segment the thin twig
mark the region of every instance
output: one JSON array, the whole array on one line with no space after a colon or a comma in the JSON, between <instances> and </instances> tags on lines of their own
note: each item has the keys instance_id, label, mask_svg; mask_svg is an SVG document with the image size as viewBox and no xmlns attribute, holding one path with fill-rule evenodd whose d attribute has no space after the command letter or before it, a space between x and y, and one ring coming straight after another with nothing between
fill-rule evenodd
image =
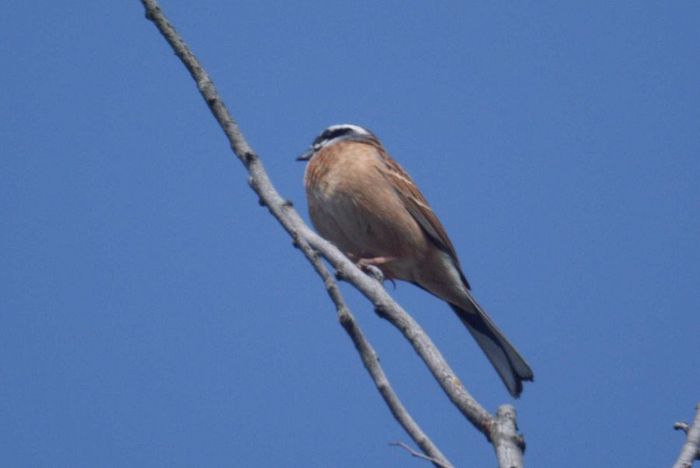
<instances>
[{"instance_id":1,"label":"thin twig","mask_svg":"<svg viewBox=\"0 0 700 468\"><path fill-rule=\"evenodd\" d=\"M491 429L495 421L494 417L479 404L467 391L425 332L391 297L380 284L366 275L333 245L319 236L307 226L288 201L281 197L272 184L260 159L244 138L240 129L226 108L209 76L185 43L165 17L155 0L141 0L146 10L146 15L156 26L189 71L212 113L226 135L233 151L249 172L249 184L259 197L261 201L301 248L306 244L325 258L336 270L340 277L350 282L371 301L379 315L397 327L412 345L452 402L469 421L491 441ZM305 255L313 263L312 256L302 248ZM415 442L423 448L420 441Z\"/></svg>"},{"instance_id":2,"label":"thin twig","mask_svg":"<svg viewBox=\"0 0 700 468\"><path fill-rule=\"evenodd\" d=\"M677 460L673 466L673 468L690 468L695 460L700 460L700 402L696 406L696 413L692 425L688 426L688 424L682 423L677 423L673 425L676 430L683 430L687 435L686 441L683 446Z\"/></svg>"},{"instance_id":3,"label":"thin twig","mask_svg":"<svg viewBox=\"0 0 700 468\"><path fill-rule=\"evenodd\" d=\"M401 447L408 451L411 456L429 461L438 467L443 468L451 468L451 466L444 465L440 462L415 450L406 444L400 441L389 442L389 445Z\"/></svg>"}]
</instances>

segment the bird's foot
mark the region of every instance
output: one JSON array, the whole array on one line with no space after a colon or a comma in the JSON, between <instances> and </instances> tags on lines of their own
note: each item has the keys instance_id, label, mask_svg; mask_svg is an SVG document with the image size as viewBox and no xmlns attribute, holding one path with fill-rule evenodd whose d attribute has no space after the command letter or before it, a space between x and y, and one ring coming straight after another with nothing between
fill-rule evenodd
<instances>
[{"instance_id":1,"label":"bird's foot","mask_svg":"<svg viewBox=\"0 0 700 468\"><path fill-rule=\"evenodd\" d=\"M379 282L383 283L385 279L383 272L377 266L370 264L362 264L358 261L357 265L362 271Z\"/></svg>"},{"instance_id":2,"label":"bird's foot","mask_svg":"<svg viewBox=\"0 0 700 468\"><path fill-rule=\"evenodd\" d=\"M395 259L394 257L385 257L381 256L379 257L354 259L352 260L356 260L356 265L364 272L382 284L387 278L395 286L394 280L390 277L387 277L380 267L380 266L389 262Z\"/></svg>"}]
</instances>

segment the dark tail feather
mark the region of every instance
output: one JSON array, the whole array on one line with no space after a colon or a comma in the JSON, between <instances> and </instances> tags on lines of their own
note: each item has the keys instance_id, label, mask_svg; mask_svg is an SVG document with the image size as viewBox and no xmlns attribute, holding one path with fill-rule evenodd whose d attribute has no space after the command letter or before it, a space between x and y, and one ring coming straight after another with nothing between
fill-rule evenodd
<instances>
[{"instance_id":1,"label":"dark tail feather","mask_svg":"<svg viewBox=\"0 0 700 468\"><path fill-rule=\"evenodd\" d=\"M521 393L523 388L522 381L532 381L534 377L531 369L519 353L476 302L472 297L471 304L464 308L450 305L475 339L500 376L511 395L517 398Z\"/></svg>"}]
</instances>

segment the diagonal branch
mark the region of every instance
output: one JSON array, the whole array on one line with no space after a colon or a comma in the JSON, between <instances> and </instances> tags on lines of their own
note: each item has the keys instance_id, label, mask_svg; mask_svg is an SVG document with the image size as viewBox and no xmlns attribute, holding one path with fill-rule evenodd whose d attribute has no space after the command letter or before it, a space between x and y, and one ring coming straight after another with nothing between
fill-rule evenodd
<instances>
[{"instance_id":1,"label":"diagonal branch","mask_svg":"<svg viewBox=\"0 0 700 468\"><path fill-rule=\"evenodd\" d=\"M675 468L690 468L695 460L700 460L700 402L696 406L696 412L694 420L690 428L687 424L681 423L677 423L673 426L676 430L680 429L687 433L687 439L683 446L676 462L673 466Z\"/></svg>"},{"instance_id":2,"label":"diagonal branch","mask_svg":"<svg viewBox=\"0 0 700 468\"><path fill-rule=\"evenodd\" d=\"M469 394L439 351L416 321L398 305L378 282L366 275L333 245L319 236L307 226L289 202L278 193L272 184L260 159L244 138L240 129L226 108L208 75L191 51L166 18L155 0L141 0L146 10L146 17L153 22L189 71L213 115L223 130L233 151L248 171L250 187L258 194L261 204L265 206L289 234L324 280L329 294L336 305L341 322L362 354L362 348L357 344L367 342L356 333L359 329L352 318L349 323L345 317L352 317L342 301L336 285L329 283L328 274L316 253L326 259L336 270L339 276L351 283L370 300L378 314L398 328L427 366L447 396L466 418L494 444L496 419ZM382 391L386 377L382 373L376 373L367 364L377 359L372 350L373 358L368 361L363 360L383 396L387 400ZM421 437L411 432L403 422L403 427L423 450L427 450ZM518 448L523 446L517 433L506 432ZM439 460L445 458L437 451L426 455ZM498 452L500 445L494 445Z\"/></svg>"},{"instance_id":3,"label":"diagonal branch","mask_svg":"<svg viewBox=\"0 0 700 468\"><path fill-rule=\"evenodd\" d=\"M447 459L418 425L403 405L393 389L381 366L376 352L367 340L342 296L336 282L316 252L302 239L298 239L298 246L309 260L318 274L322 278L328 294L335 306L341 324L353 342L366 368L380 393L394 417L425 454L424 457L432 462L437 468L451 468L452 464Z\"/></svg>"}]
</instances>

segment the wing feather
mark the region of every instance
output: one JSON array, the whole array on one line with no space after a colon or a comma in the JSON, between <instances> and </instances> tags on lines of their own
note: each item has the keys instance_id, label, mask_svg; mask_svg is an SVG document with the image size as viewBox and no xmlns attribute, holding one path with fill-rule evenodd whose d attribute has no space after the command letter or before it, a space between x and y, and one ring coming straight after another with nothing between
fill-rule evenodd
<instances>
[{"instance_id":1,"label":"wing feather","mask_svg":"<svg viewBox=\"0 0 700 468\"><path fill-rule=\"evenodd\" d=\"M469 284L461 270L455 248L450 240L444 227L415 183L404 169L388 155L383 148L377 147L387 171L380 171L386 178L402 201L406 209L417 222L429 238L436 246L449 255L459 270L466 287L470 288Z\"/></svg>"}]
</instances>

